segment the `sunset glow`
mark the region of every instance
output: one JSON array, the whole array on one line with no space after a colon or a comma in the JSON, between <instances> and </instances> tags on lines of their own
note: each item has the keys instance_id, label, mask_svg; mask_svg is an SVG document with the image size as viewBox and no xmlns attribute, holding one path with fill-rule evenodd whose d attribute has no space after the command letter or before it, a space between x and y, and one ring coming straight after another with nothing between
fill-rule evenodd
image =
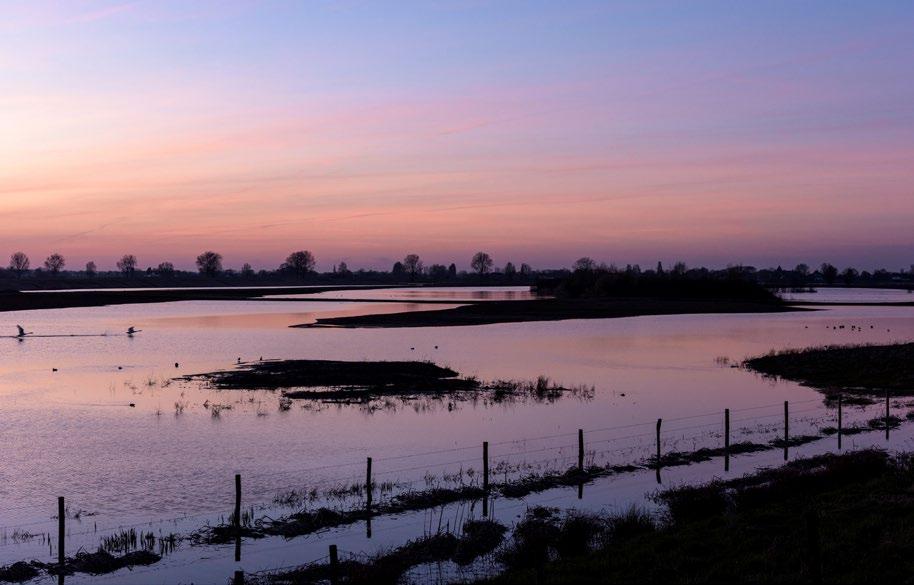
<instances>
[{"instance_id":1,"label":"sunset glow","mask_svg":"<svg viewBox=\"0 0 914 585\"><path fill-rule=\"evenodd\" d=\"M465 270L473 251L487 249L501 266L507 259L540 267L565 266L585 254L606 262L653 264L656 260L766 265L829 262L896 269L914 262L914 80L914 5L789 1L767 6L725 3L627 2L528 3L461 0L388 4L348 1L297 2L63 1L3 1L0 36L0 255L21 249L36 259L60 251L74 267L93 259L107 269L124 253L137 254L143 267L167 260L186 268L206 248L222 252L226 266L276 267L293 249L313 249L322 270L344 259L352 268L387 267L408 252L418 252L428 262L455 262Z\"/></svg>"}]
</instances>

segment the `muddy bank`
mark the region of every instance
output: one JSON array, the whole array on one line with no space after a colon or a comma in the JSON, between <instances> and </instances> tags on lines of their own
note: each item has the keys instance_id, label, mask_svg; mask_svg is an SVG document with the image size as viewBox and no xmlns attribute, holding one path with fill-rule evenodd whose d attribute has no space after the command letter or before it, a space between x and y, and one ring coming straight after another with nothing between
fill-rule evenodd
<instances>
[{"instance_id":1,"label":"muddy bank","mask_svg":"<svg viewBox=\"0 0 914 585\"><path fill-rule=\"evenodd\" d=\"M765 375L792 380L831 393L840 391L852 394L881 394L888 390L894 395L914 395L914 343L903 344L831 346L773 352L767 355L745 360L744 366Z\"/></svg>"},{"instance_id":2,"label":"muddy bank","mask_svg":"<svg viewBox=\"0 0 914 585\"><path fill-rule=\"evenodd\" d=\"M218 389L233 390L283 390L284 398L295 399L333 401L363 401L389 397L406 399L418 396L445 396L458 399L487 397L497 402L523 396L544 400L558 399L567 393L581 397L593 397L593 387L563 387L542 376L535 381L519 381L503 380L484 382L474 377L463 377L455 370L425 361L349 361L327 360L266 360L241 364L234 369L189 375L178 379L185 381L199 381Z\"/></svg>"},{"instance_id":3,"label":"muddy bank","mask_svg":"<svg viewBox=\"0 0 914 585\"><path fill-rule=\"evenodd\" d=\"M378 328L401 327L463 326L518 322L551 321L574 319L616 318L649 315L695 314L704 313L756 313L779 312L800 310L779 302L757 302L722 300L686 300L641 298L633 299L586 298L582 299L550 299L519 301L490 301L482 303L468 304L455 308L435 311L342 317L320 319L314 324L299 325L295 327L374 327Z\"/></svg>"}]
</instances>

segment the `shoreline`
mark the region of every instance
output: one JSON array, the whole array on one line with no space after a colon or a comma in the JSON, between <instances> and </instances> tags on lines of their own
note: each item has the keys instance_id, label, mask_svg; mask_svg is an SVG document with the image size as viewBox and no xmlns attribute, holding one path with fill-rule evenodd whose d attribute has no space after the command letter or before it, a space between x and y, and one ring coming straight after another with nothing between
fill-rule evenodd
<instances>
[{"instance_id":1,"label":"shoreline","mask_svg":"<svg viewBox=\"0 0 914 585\"><path fill-rule=\"evenodd\" d=\"M290 326L296 328L389 328L467 326L509 323L554 321L577 319L597 319L660 315L741 313L775 313L814 310L794 307L790 304L781 304L726 300L697 300L638 298L601 299L554 299L511 301L491 301L463 304L459 307L437 311L394 313L317 319L315 323Z\"/></svg>"}]
</instances>

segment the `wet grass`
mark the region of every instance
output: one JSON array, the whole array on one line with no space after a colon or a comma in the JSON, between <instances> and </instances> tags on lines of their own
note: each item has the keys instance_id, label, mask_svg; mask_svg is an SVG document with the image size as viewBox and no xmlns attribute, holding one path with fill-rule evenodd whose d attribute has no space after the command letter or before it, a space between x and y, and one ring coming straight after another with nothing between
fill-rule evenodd
<instances>
[{"instance_id":1,"label":"wet grass","mask_svg":"<svg viewBox=\"0 0 914 585\"><path fill-rule=\"evenodd\" d=\"M635 518L633 531L591 539L597 545L579 546L591 535L587 529L576 529L577 555L562 554L558 549L560 520L538 519L513 539L525 554L514 554L504 573L488 581L495 583L724 583L791 583L817 580L819 574L822 582L883 582L908 581L914 565L914 542L910 538L910 528L914 523L914 466L909 456L891 457L882 451L869 450L843 455L826 455L799 461L739 479L663 491L657 496L666 511L654 522Z\"/></svg>"},{"instance_id":2,"label":"wet grass","mask_svg":"<svg viewBox=\"0 0 914 585\"><path fill-rule=\"evenodd\" d=\"M56 564L46 564L42 566L50 575L70 575L76 573L87 573L93 575L107 574L125 568L151 565L161 560L161 556L150 551L144 550L139 550L126 553L120 556L116 556L103 550L99 550L93 553L81 551L72 557L68 557L63 567Z\"/></svg>"},{"instance_id":3,"label":"wet grass","mask_svg":"<svg viewBox=\"0 0 914 585\"><path fill-rule=\"evenodd\" d=\"M492 520L470 520L465 523L460 535L447 531L434 533L408 542L402 546L370 557L342 559L335 571L327 564L305 566L289 571L257 575L248 578L247 583L257 585L274 584L278 585L314 583L331 581L350 584L396 584L409 569L423 564L452 561L459 565L466 565L481 557L490 553L503 541L506 527Z\"/></svg>"},{"instance_id":4,"label":"wet grass","mask_svg":"<svg viewBox=\"0 0 914 585\"><path fill-rule=\"evenodd\" d=\"M462 400L486 399L496 403L522 398L548 402L568 395L583 399L592 399L596 390L591 386L566 387L555 383L545 376L539 376L535 381L517 380L502 380L483 382L473 377L462 377L457 371L426 361L343 361L321 360L269 360L243 364L233 369L186 376L180 379L187 381L200 381L217 389L236 390L284 390L279 406L280 411L289 410L293 399L362 404L392 398L407 400L424 396ZM213 416L219 417L214 405Z\"/></svg>"},{"instance_id":5,"label":"wet grass","mask_svg":"<svg viewBox=\"0 0 914 585\"><path fill-rule=\"evenodd\" d=\"M745 366L765 375L793 380L832 393L839 390L845 393L857 395L880 394L888 390L897 395L914 395L914 342L885 345L852 345L830 346L772 352L767 355L749 359L744 362Z\"/></svg>"}]
</instances>

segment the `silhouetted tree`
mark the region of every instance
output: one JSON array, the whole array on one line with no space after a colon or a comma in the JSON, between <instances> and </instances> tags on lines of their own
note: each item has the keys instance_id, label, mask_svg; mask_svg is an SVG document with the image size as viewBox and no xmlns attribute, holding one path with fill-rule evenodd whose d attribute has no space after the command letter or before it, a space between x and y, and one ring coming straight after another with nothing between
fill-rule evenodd
<instances>
[{"instance_id":1,"label":"silhouetted tree","mask_svg":"<svg viewBox=\"0 0 914 585\"><path fill-rule=\"evenodd\" d=\"M809 274L809 270L810 270L808 265L804 263L796 264L795 270L796 274L801 277L805 279Z\"/></svg>"},{"instance_id":2,"label":"silhouetted tree","mask_svg":"<svg viewBox=\"0 0 914 585\"><path fill-rule=\"evenodd\" d=\"M347 276L351 275L351 271L348 267L348 265L345 261L341 261L338 267L338 273L343 276Z\"/></svg>"},{"instance_id":3,"label":"silhouetted tree","mask_svg":"<svg viewBox=\"0 0 914 585\"><path fill-rule=\"evenodd\" d=\"M125 254L117 263L117 268L122 272L128 277L132 275L135 271L137 263L137 259L134 255L130 254Z\"/></svg>"},{"instance_id":4,"label":"silhouetted tree","mask_svg":"<svg viewBox=\"0 0 914 585\"><path fill-rule=\"evenodd\" d=\"M200 273L212 277L216 276L220 272L222 271L222 256L216 252L210 251L206 251L198 256L196 259L196 264Z\"/></svg>"},{"instance_id":5,"label":"silhouetted tree","mask_svg":"<svg viewBox=\"0 0 914 585\"><path fill-rule=\"evenodd\" d=\"M529 264L525 263L522 263L520 269L520 274L525 277L528 277L532 275L532 268Z\"/></svg>"},{"instance_id":6,"label":"silhouetted tree","mask_svg":"<svg viewBox=\"0 0 914 585\"><path fill-rule=\"evenodd\" d=\"M302 250L291 253L287 258L282 268L291 270L300 278L304 277L314 269L315 265L315 259L312 253L307 250Z\"/></svg>"},{"instance_id":7,"label":"silhouetted tree","mask_svg":"<svg viewBox=\"0 0 914 585\"><path fill-rule=\"evenodd\" d=\"M249 263L244 263L241 269L241 276L245 278L251 278L255 275L255 271Z\"/></svg>"},{"instance_id":8,"label":"silhouetted tree","mask_svg":"<svg viewBox=\"0 0 914 585\"><path fill-rule=\"evenodd\" d=\"M596 261L589 257L584 256L578 259L572 266L572 270L576 272L578 271L585 272L592 272L596 267Z\"/></svg>"},{"instance_id":9,"label":"silhouetted tree","mask_svg":"<svg viewBox=\"0 0 914 585\"><path fill-rule=\"evenodd\" d=\"M10 269L14 271L17 275L20 279L22 275L30 269L30 261L27 255L20 251L12 254L10 260Z\"/></svg>"},{"instance_id":10,"label":"silhouetted tree","mask_svg":"<svg viewBox=\"0 0 914 585\"><path fill-rule=\"evenodd\" d=\"M656 269L656 273L659 275L660 275L664 274L663 265L662 267L662 262L658 261Z\"/></svg>"},{"instance_id":11,"label":"silhouetted tree","mask_svg":"<svg viewBox=\"0 0 914 585\"><path fill-rule=\"evenodd\" d=\"M830 285L834 284L837 278L838 274L838 269L834 266L828 263L822 263L820 270L824 279L826 283Z\"/></svg>"},{"instance_id":12,"label":"silhouetted tree","mask_svg":"<svg viewBox=\"0 0 914 585\"><path fill-rule=\"evenodd\" d=\"M420 258L417 254L408 254L403 261L403 268L410 277L410 279L414 281L418 275L422 273L423 264Z\"/></svg>"},{"instance_id":13,"label":"silhouetted tree","mask_svg":"<svg viewBox=\"0 0 914 585\"><path fill-rule=\"evenodd\" d=\"M455 263L451 263L448 267L448 277L454 280L457 276L457 268Z\"/></svg>"},{"instance_id":14,"label":"silhouetted tree","mask_svg":"<svg viewBox=\"0 0 914 585\"><path fill-rule=\"evenodd\" d=\"M506 264L504 270L505 277L510 281L513 280L517 273L517 269L513 263L509 261Z\"/></svg>"},{"instance_id":15,"label":"silhouetted tree","mask_svg":"<svg viewBox=\"0 0 914 585\"><path fill-rule=\"evenodd\" d=\"M168 278L174 276L175 272L174 266L171 262L165 261L160 263L154 271L157 275L161 277Z\"/></svg>"},{"instance_id":16,"label":"silhouetted tree","mask_svg":"<svg viewBox=\"0 0 914 585\"><path fill-rule=\"evenodd\" d=\"M488 253L480 251L474 255L471 261L471 266L478 275L484 275L490 272L493 265L493 260Z\"/></svg>"},{"instance_id":17,"label":"silhouetted tree","mask_svg":"<svg viewBox=\"0 0 914 585\"><path fill-rule=\"evenodd\" d=\"M672 271L672 274L678 276L683 276L687 271L687 267L685 263L681 261L679 261L674 264Z\"/></svg>"},{"instance_id":18,"label":"silhouetted tree","mask_svg":"<svg viewBox=\"0 0 914 585\"><path fill-rule=\"evenodd\" d=\"M97 274L97 267L95 261L87 261L85 268L85 272L87 277L95 277Z\"/></svg>"},{"instance_id":19,"label":"silhouetted tree","mask_svg":"<svg viewBox=\"0 0 914 585\"><path fill-rule=\"evenodd\" d=\"M394 264L391 271L391 274L398 277L402 277L405 273L405 269L402 262L397 261Z\"/></svg>"},{"instance_id":20,"label":"silhouetted tree","mask_svg":"<svg viewBox=\"0 0 914 585\"><path fill-rule=\"evenodd\" d=\"M448 267L441 264L432 264L428 269L428 274L431 279L436 282L443 281L447 279L449 274Z\"/></svg>"},{"instance_id":21,"label":"silhouetted tree","mask_svg":"<svg viewBox=\"0 0 914 585\"><path fill-rule=\"evenodd\" d=\"M843 281L846 285L850 285L857 279L858 275L858 271L852 267L848 267L841 273L841 277Z\"/></svg>"},{"instance_id":22,"label":"silhouetted tree","mask_svg":"<svg viewBox=\"0 0 914 585\"><path fill-rule=\"evenodd\" d=\"M65 259L60 253L53 253L47 257L44 262L45 269L53 275L57 275L65 266Z\"/></svg>"}]
</instances>

